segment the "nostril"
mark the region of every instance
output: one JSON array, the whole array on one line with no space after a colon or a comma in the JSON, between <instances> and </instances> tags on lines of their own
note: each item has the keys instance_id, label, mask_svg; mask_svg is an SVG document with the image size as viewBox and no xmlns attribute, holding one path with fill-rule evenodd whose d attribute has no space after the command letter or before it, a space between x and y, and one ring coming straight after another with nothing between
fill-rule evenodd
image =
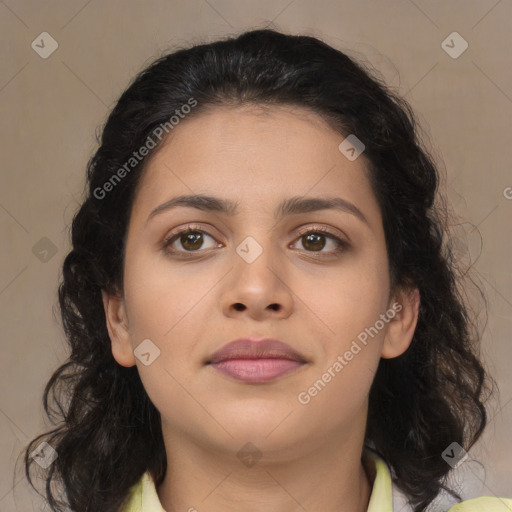
<instances>
[{"instance_id":1,"label":"nostril","mask_svg":"<svg viewBox=\"0 0 512 512\"><path fill-rule=\"evenodd\" d=\"M246 309L246 306L241 303L237 303L233 306L235 310L240 311ZM280 311L279 310L281 306L279 304L275 303L270 305L267 307L273 310L278 311Z\"/></svg>"}]
</instances>

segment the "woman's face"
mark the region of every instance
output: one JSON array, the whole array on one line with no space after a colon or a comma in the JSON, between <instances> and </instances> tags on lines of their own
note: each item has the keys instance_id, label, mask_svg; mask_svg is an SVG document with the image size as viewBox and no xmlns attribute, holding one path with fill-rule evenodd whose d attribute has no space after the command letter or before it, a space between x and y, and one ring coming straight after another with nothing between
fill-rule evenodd
<instances>
[{"instance_id":1,"label":"woman's face","mask_svg":"<svg viewBox=\"0 0 512 512\"><path fill-rule=\"evenodd\" d=\"M416 323L395 328L399 314L390 314L388 262L381 215L366 175L364 153L351 162L338 148L343 138L315 114L302 109L281 107L266 113L257 108L216 107L180 123L148 165L133 205L126 245L123 300L106 301L113 354L123 367L136 364L146 391L161 414L164 437L169 440L187 436L201 446L217 451L235 453L249 440L267 455L278 449L293 456L337 436L363 438L368 394L380 357L395 357L407 349ZM307 362L268 382L249 382L230 377L206 363L213 353L232 340L248 337L279 339L303 355ZM181 195L205 195L234 206L228 212L181 205L152 211ZM341 199L354 206L347 208L299 208L292 212L279 209L282 203L301 205L301 201L312 198ZM196 231L195 237L179 236L166 245L164 241L188 227Z\"/></svg>"}]
</instances>

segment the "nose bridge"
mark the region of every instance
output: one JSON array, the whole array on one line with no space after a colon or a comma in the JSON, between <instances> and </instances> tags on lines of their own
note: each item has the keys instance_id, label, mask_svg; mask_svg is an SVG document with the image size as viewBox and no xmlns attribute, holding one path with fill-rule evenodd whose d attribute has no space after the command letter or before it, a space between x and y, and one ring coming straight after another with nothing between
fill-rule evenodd
<instances>
[{"instance_id":1,"label":"nose bridge","mask_svg":"<svg viewBox=\"0 0 512 512\"><path fill-rule=\"evenodd\" d=\"M261 228L245 236L235 248L236 255L230 281L225 291L223 304L227 311L246 309L254 315L262 314L270 305L272 310L276 309L280 310L289 309L291 302L290 293L285 281L280 264L281 260L277 246L272 237L272 232L265 228ZM241 304L246 308L241 308Z\"/></svg>"},{"instance_id":2,"label":"nose bridge","mask_svg":"<svg viewBox=\"0 0 512 512\"><path fill-rule=\"evenodd\" d=\"M236 232L238 240L236 240L235 250L240 259L247 265L251 265L258 261L258 269L262 264L262 260L267 260L267 265L270 260L275 259L277 255L273 254L277 247L278 242L275 238L274 220L267 210L254 207L254 208L241 212L241 218L237 220Z\"/></svg>"},{"instance_id":3,"label":"nose bridge","mask_svg":"<svg viewBox=\"0 0 512 512\"><path fill-rule=\"evenodd\" d=\"M269 285L270 281L275 272L274 267L278 264L279 258L271 233L262 229L248 235L236 246L235 251L238 257L235 264L235 270L239 279L246 275L251 276L251 279L255 277L265 279Z\"/></svg>"}]
</instances>

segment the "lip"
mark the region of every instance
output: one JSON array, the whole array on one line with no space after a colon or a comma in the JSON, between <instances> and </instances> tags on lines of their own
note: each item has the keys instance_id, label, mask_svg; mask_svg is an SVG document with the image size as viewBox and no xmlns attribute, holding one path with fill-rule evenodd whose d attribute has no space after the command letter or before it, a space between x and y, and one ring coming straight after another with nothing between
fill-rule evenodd
<instances>
[{"instance_id":1,"label":"lip","mask_svg":"<svg viewBox=\"0 0 512 512\"><path fill-rule=\"evenodd\" d=\"M206 364L213 364L232 359L286 359L304 363L307 362L304 356L287 344L279 340L270 338L257 339L252 338L241 338L228 343L222 347L211 356Z\"/></svg>"},{"instance_id":2,"label":"lip","mask_svg":"<svg viewBox=\"0 0 512 512\"><path fill-rule=\"evenodd\" d=\"M261 383L270 381L301 367L308 362L303 355L282 341L269 338L260 339L252 338L241 338L227 344L213 354L206 363L220 372L237 380L252 383Z\"/></svg>"}]
</instances>

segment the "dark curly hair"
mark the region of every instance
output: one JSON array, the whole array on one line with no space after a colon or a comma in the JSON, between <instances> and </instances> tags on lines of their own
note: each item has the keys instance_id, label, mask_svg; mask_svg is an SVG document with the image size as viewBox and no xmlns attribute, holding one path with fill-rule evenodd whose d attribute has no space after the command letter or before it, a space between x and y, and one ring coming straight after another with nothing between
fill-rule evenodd
<instances>
[{"instance_id":1,"label":"dark curly hair","mask_svg":"<svg viewBox=\"0 0 512 512\"><path fill-rule=\"evenodd\" d=\"M480 437L487 422L484 391L493 391L495 382L480 362L478 344L480 336L467 298L459 287L462 277L452 245L443 241L449 227L447 202L437 203L440 175L432 157L421 142L419 125L409 104L368 66L312 36L284 34L272 29L261 29L209 43L183 48L161 56L135 77L111 112L103 128L99 147L88 163L86 195L73 220L71 231L72 248L64 260L58 296L63 325L71 350L69 358L54 373L45 387L43 402L47 416L64 420L56 428L37 437L24 450L25 473L32 486L30 454L43 438L57 451L58 457L45 471L46 497L53 510L60 512L65 505L78 512L114 512L124 505L129 490L148 470L158 486L163 480L167 467L160 415L146 393L136 367L123 367L113 358L101 292L122 293L125 240L135 194L149 157L144 158L120 179L119 169L147 142L152 133L193 98L197 104L187 116L195 116L207 108L223 105L257 104L263 106L290 105L313 110L345 137L354 133L364 144L371 186L380 206L388 254L391 288L413 285L419 289L421 301L417 326L410 346L399 358L381 359L371 387L365 444L374 448L393 470L393 481L406 495L416 512L424 511L443 488L460 501L461 497L446 486L450 467L440 455L454 440L468 451ZM66 502L58 501L51 483L62 483ZM59 410L49 406L49 394Z\"/></svg>"}]
</instances>

